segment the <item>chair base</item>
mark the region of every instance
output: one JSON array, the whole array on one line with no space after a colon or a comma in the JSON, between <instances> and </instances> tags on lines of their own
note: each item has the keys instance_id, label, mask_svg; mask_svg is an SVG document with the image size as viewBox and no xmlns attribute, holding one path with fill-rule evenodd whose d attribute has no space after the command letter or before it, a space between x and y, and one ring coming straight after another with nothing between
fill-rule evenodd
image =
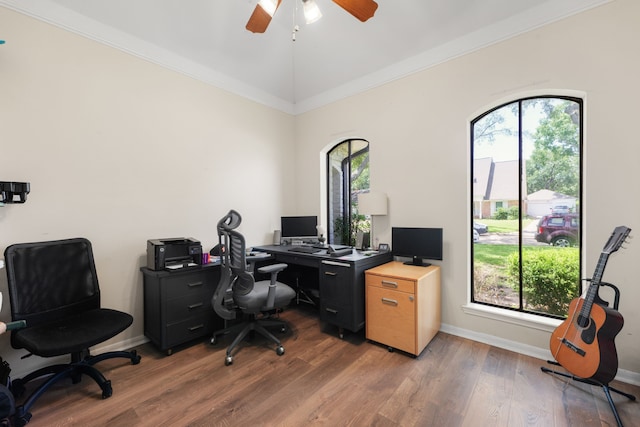
<instances>
[{"instance_id":1,"label":"chair base","mask_svg":"<svg viewBox=\"0 0 640 427\"><path fill-rule=\"evenodd\" d=\"M106 399L112 395L111 382L93 365L104 360L114 358L128 358L134 366L142 359L134 349L132 351L116 351L103 353L95 356L90 356L87 351L72 354L72 359L70 363L53 365L41 368L21 378L12 380L11 385L11 391L17 399L25 392L25 384L38 378L49 376L46 380L35 389L23 403L17 406L13 419L13 426L25 426L31 418L30 409L43 393L60 380L70 378L74 384L80 382L82 375L86 375L92 378L100 387L102 391L102 398Z\"/></svg>"},{"instance_id":2,"label":"chair base","mask_svg":"<svg viewBox=\"0 0 640 427\"><path fill-rule=\"evenodd\" d=\"M545 367L540 367L543 372L564 377L569 378L575 381L591 385L602 387L616 421L618 427L623 427L619 414L610 393L612 391L626 397L633 401L637 400L635 396L609 386L608 384L603 384L595 380L582 378L568 373L556 371ZM556 366L560 366L559 362L551 361L546 362Z\"/></svg>"},{"instance_id":3,"label":"chair base","mask_svg":"<svg viewBox=\"0 0 640 427\"><path fill-rule=\"evenodd\" d=\"M276 352L279 356L283 355L285 351L279 339L266 328L277 328L282 332L286 331L288 324L284 321L271 318L264 318L256 319L253 315L251 320L237 324L231 326L214 332L210 341L213 346L218 342L218 336L230 334L237 334L232 342L226 350L225 365L227 366L233 363L233 357L232 353L235 348L250 332L255 331L277 345Z\"/></svg>"}]
</instances>

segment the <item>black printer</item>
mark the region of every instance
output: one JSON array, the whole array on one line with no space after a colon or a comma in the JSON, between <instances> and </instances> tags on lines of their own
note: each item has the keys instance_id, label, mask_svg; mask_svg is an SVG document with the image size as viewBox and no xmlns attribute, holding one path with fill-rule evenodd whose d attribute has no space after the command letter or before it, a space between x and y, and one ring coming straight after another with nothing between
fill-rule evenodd
<instances>
[{"instance_id":1,"label":"black printer","mask_svg":"<svg viewBox=\"0 0 640 427\"><path fill-rule=\"evenodd\" d=\"M181 237L179 238L153 239L147 240L147 267L152 270L172 270L202 264L202 247L201 242L193 238L187 238Z\"/></svg>"}]
</instances>

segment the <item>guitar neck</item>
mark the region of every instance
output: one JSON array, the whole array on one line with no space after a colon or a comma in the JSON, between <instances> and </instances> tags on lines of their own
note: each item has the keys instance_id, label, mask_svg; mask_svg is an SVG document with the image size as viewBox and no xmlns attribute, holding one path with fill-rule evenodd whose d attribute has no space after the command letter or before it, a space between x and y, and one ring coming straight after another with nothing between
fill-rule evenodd
<instances>
[{"instance_id":1,"label":"guitar neck","mask_svg":"<svg viewBox=\"0 0 640 427\"><path fill-rule=\"evenodd\" d=\"M592 306L598 295L598 290L609 255L609 254L603 252L600 257L588 290L584 300L584 302L580 311L580 318L579 322L582 323L586 321L590 316Z\"/></svg>"},{"instance_id":2,"label":"guitar neck","mask_svg":"<svg viewBox=\"0 0 640 427\"><path fill-rule=\"evenodd\" d=\"M598 295L598 289L600 285L604 270L610 254L618 250L629 235L631 229L625 226L617 226L614 230L604 247L599 258L595 271L581 309L579 315L578 323L584 328L589 322L592 306Z\"/></svg>"},{"instance_id":3,"label":"guitar neck","mask_svg":"<svg viewBox=\"0 0 640 427\"><path fill-rule=\"evenodd\" d=\"M592 283L600 284L604 271L606 265L609 257L609 254L605 253L601 253L592 279Z\"/></svg>"}]
</instances>

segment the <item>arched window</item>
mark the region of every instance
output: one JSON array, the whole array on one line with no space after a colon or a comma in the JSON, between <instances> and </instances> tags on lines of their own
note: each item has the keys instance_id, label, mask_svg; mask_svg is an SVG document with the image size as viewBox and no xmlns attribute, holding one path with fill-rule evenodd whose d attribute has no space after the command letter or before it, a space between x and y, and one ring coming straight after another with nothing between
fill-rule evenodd
<instances>
[{"instance_id":1,"label":"arched window","mask_svg":"<svg viewBox=\"0 0 640 427\"><path fill-rule=\"evenodd\" d=\"M355 245L357 231L369 231L370 227L369 219L358 213L357 203L358 193L369 192L369 145L367 141L360 139L349 139L338 144L327 153L327 170L328 242L334 244Z\"/></svg>"},{"instance_id":2,"label":"arched window","mask_svg":"<svg viewBox=\"0 0 640 427\"><path fill-rule=\"evenodd\" d=\"M470 225L473 236L471 255L471 301L476 303L554 317L564 317L568 311L569 302L581 293L581 226L583 103L580 98L546 96L522 99L500 106L484 113L471 122L471 199Z\"/></svg>"}]
</instances>

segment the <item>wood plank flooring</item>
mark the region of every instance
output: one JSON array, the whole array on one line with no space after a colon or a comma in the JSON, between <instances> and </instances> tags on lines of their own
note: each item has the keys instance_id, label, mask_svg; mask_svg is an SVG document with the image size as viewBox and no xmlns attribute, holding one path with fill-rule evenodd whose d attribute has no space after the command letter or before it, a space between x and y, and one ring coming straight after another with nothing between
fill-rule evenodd
<instances>
[{"instance_id":1,"label":"wood plank flooring","mask_svg":"<svg viewBox=\"0 0 640 427\"><path fill-rule=\"evenodd\" d=\"M399 352L389 352L385 346L368 342L362 333L346 333L344 339L338 338L335 328L320 323L315 312L294 307L281 315L292 327L282 338L287 353L281 357L260 338L240 346L232 366L224 366L225 347L231 341L228 336L215 346L200 342L166 356L148 343L137 348L142 357L141 363L134 366L124 359L103 361L98 366L113 385L113 396L102 400L100 388L88 377L78 384L63 382L44 394L32 409L31 427L48 426L427 426L615 426L615 421L601 388L573 382L541 372L543 361L440 332L418 358ZM640 426L640 403L612 393L625 427ZM615 382L611 385L640 397L640 387Z\"/></svg>"}]
</instances>

